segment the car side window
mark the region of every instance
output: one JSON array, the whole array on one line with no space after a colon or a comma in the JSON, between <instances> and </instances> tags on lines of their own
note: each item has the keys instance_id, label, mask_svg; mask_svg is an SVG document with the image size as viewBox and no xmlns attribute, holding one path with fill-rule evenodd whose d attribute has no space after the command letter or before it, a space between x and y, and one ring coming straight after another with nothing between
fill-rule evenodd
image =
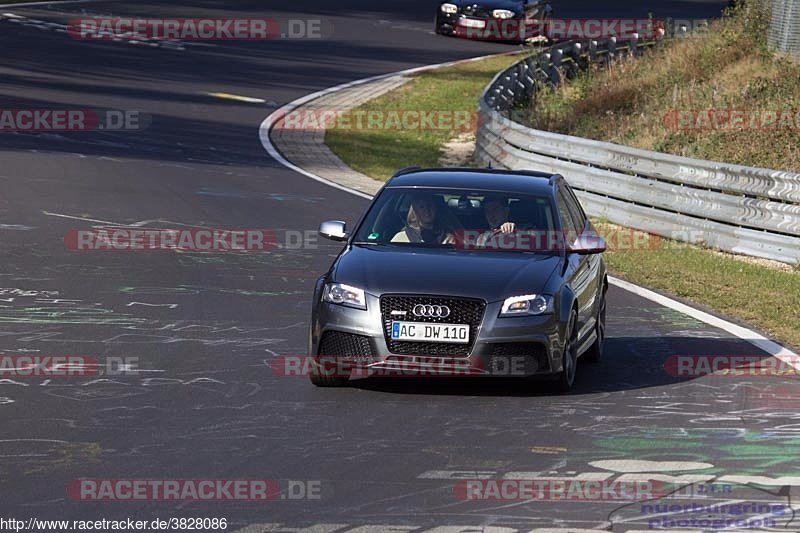
<instances>
[{"instance_id":1,"label":"car side window","mask_svg":"<svg viewBox=\"0 0 800 533\"><path fill-rule=\"evenodd\" d=\"M584 229L588 218L574 192L570 187L564 187L568 200L568 206L575 217L577 226L582 230Z\"/></svg>"},{"instance_id":2,"label":"car side window","mask_svg":"<svg viewBox=\"0 0 800 533\"><path fill-rule=\"evenodd\" d=\"M560 187L557 192L557 206L565 240L567 244L573 243L576 239L579 232L572 214L568 206L567 199L563 190Z\"/></svg>"}]
</instances>

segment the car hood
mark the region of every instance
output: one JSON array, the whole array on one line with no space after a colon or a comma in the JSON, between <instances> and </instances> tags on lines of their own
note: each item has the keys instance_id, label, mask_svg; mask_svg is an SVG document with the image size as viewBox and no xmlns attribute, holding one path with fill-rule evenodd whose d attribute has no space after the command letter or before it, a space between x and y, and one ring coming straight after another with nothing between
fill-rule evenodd
<instances>
[{"instance_id":1,"label":"car hood","mask_svg":"<svg viewBox=\"0 0 800 533\"><path fill-rule=\"evenodd\" d=\"M451 2L457 5L461 8L472 5L488 9L506 9L520 13L523 9L523 4L521 1L513 0L455 0Z\"/></svg>"},{"instance_id":2,"label":"car hood","mask_svg":"<svg viewBox=\"0 0 800 533\"><path fill-rule=\"evenodd\" d=\"M562 258L558 255L499 252L471 252L386 245L365 246L353 245L344 250L334 265L332 281L356 286L376 296L388 293L411 293L445 295L482 298L489 302L500 300L516 295L542 292L554 271L560 266Z\"/></svg>"}]
</instances>

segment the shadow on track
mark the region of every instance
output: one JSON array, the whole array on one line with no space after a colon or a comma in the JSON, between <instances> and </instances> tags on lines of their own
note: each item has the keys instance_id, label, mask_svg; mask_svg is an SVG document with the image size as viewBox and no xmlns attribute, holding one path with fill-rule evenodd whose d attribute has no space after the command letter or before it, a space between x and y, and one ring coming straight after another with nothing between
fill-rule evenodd
<instances>
[{"instance_id":1,"label":"shadow on track","mask_svg":"<svg viewBox=\"0 0 800 533\"><path fill-rule=\"evenodd\" d=\"M445 395L466 396L575 396L668 386L693 381L697 377L676 377L665 368L672 355L690 356L694 355L713 356L757 356L766 359L770 357L743 340L730 338L663 337L651 338L615 337L606 339L604 359L598 366L580 362L574 388L567 394L560 394L554 391L551 383L544 379L477 377L452 378L448 377L372 378L350 381L349 386L358 389L397 394ZM732 380L743 380L747 377L727 377ZM770 377L758 379L776 379Z\"/></svg>"}]
</instances>

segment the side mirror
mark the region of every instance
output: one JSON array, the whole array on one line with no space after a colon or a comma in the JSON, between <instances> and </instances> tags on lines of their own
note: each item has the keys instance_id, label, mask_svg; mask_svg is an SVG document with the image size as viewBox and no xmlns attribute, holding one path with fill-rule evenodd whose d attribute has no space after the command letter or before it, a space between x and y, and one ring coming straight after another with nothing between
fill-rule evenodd
<instances>
[{"instance_id":1,"label":"side mirror","mask_svg":"<svg viewBox=\"0 0 800 533\"><path fill-rule=\"evenodd\" d=\"M348 237L346 230L346 224L344 221L332 220L321 222L318 232L321 237L335 241L345 241Z\"/></svg>"},{"instance_id":2,"label":"side mirror","mask_svg":"<svg viewBox=\"0 0 800 533\"><path fill-rule=\"evenodd\" d=\"M607 249L606 242L602 236L593 231L585 231L578 236L575 241L568 248L569 253L576 253L581 255L596 254L602 253Z\"/></svg>"}]
</instances>

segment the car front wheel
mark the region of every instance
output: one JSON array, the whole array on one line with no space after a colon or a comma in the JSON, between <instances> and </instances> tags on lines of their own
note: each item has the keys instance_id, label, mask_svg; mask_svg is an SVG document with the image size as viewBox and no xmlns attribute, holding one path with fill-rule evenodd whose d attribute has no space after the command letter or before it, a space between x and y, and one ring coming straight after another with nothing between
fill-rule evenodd
<instances>
[{"instance_id":1,"label":"car front wheel","mask_svg":"<svg viewBox=\"0 0 800 533\"><path fill-rule=\"evenodd\" d=\"M556 387L559 392L565 393L569 391L574 384L577 366L577 352L578 348L577 343L577 313L573 310L570 317L567 329L567 338L565 339L563 355L562 369L559 373L556 382Z\"/></svg>"},{"instance_id":2,"label":"car front wheel","mask_svg":"<svg viewBox=\"0 0 800 533\"><path fill-rule=\"evenodd\" d=\"M593 343L583 356L586 361L592 363L598 363L602 360L603 350L603 344L605 336L606 318L606 298L604 293L601 298L596 319L595 332L596 337Z\"/></svg>"},{"instance_id":3,"label":"car front wheel","mask_svg":"<svg viewBox=\"0 0 800 533\"><path fill-rule=\"evenodd\" d=\"M437 15L434 20L434 30L436 34L443 35L447 35L447 34L442 28L442 24L440 23L439 16Z\"/></svg>"}]
</instances>

